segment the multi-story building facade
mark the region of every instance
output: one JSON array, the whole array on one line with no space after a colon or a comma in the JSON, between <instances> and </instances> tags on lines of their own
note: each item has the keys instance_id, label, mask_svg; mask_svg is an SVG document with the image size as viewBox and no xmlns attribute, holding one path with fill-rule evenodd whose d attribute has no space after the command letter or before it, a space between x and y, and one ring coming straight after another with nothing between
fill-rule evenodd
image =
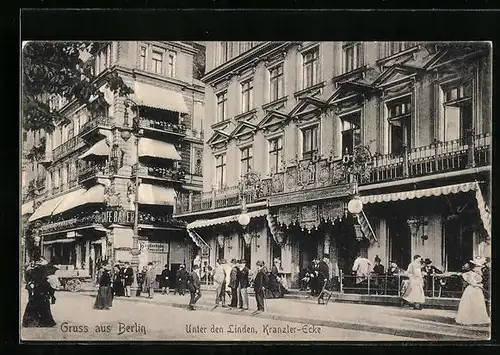
<instances>
[{"instance_id":1,"label":"multi-story building facade","mask_svg":"<svg viewBox=\"0 0 500 355\"><path fill-rule=\"evenodd\" d=\"M257 260L263 260L269 265L276 256L281 257L283 267L294 286L301 270L308 267L312 259L329 253L336 275L351 272L354 259L359 251L373 260L377 254L386 266L390 260L405 268L415 254L431 259L440 270L456 271L474 255L488 256L490 239L488 207L491 165L491 56L489 43L359 42L260 42L250 45L246 42L211 42L207 44L207 72L203 79L205 85L205 148L203 154L203 194L181 198L176 213L212 247L205 256L213 264L218 257L247 259L253 266ZM355 215L348 212L346 205L356 193L363 204L363 212ZM251 219L245 229L237 222L243 210Z\"/></svg>"},{"instance_id":2,"label":"multi-story building facade","mask_svg":"<svg viewBox=\"0 0 500 355\"><path fill-rule=\"evenodd\" d=\"M126 97L115 94L103 83L100 89L106 103L98 112L90 113L85 106L51 97L50 105L68 118L68 124L59 124L52 133L34 132L24 133L24 151L32 153L23 170L23 199L22 212L29 241L36 235L44 255L47 259L77 271L80 276L92 276L97 262L106 259L112 262L132 260L132 254L138 254L139 267L150 261L158 261L175 269L191 258L189 251L193 243L182 224L172 218L177 193L201 192L202 180L198 161L203 148L203 114L204 88L202 83L193 77L193 59L201 49L198 44L179 42L141 41L104 42L97 56L87 59L94 62L96 79L100 84L107 73L117 73L135 93Z\"/></svg>"}]
</instances>

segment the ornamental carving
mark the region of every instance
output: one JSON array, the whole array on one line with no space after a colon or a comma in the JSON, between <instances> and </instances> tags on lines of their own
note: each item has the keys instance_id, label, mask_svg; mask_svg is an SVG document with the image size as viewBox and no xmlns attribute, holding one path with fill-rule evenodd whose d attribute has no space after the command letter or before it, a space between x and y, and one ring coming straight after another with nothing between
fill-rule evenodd
<instances>
[{"instance_id":1,"label":"ornamental carving","mask_svg":"<svg viewBox=\"0 0 500 355\"><path fill-rule=\"evenodd\" d=\"M201 176L202 175L203 165L203 149L201 148L194 148L194 157L195 161L194 170L194 174L197 175Z\"/></svg>"},{"instance_id":2,"label":"ornamental carving","mask_svg":"<svg viewBox=\"0 0 500 355\"><path fill-rule=\"evenodd\" d=\"M115 189L115 185L113 184L108 185L110 186L105 186L104 193L104 199L105 203L112 206L116 206L121 205L121 200L120 195Z\"/></svg>"},{"instance_id":3,"label":"ornamental carving","mask_svg":"<svg viewBox=\"0 0 500 355\"><path fill-rule=\"evenodd\" d=\"M286 177L286 186L288 190L294 190L297 186L297 169L293 167L289 168L287 168Z\"/></svg>"},{"instance_id":4,"label":"ornamental carving","mask_svg":"<svg viewBox=\"0 0 500 355\"><path fill-rule=\"evenodd\" d=\"M361 107L363 104L363 96L358 94L355 98L339 102L339 103L335 104L334 108L334 112L338 115L344 112L351 111Z\"/></svg>"},{"instance_id":5,"label":"ornamental carving","mask_svg":"<svg viewBox=\"0 0 500 355\"><path fill-rule=\"evenodd\" d=\"M127 185L127 201L130 203L134 201L135 200L135 196L136 192L135 184L131 182L128 182Z\"/></svg>"},{"instance_id":6,"label":"ornamental carving","mask_svg":"<svg viewBox=\"0 0 500 355\"><path fill-rule=\"evenodd\" d=\"M272 175L272 190L274 193L278 193L283 192L284 188L284 174L280 173L277 173Z\"/></svg>"},{"instance_id":7,"label":"ornamental carving","mask_svg":"<svg viewBox=\"0 0 500 355\"><path fill-rule=\"evenodd\" d=\"M297 207L281 207L283 208L279 208L278 212L277 223L281 225L290 226L290 225L298 222L298 214Z\"/></svg>"},{"instance_id":8,"label":"ornamental carving","mask_svg":"<svg viewBox=\"0 0 500 355\"><path fill-rule=\"evenodd\" d=\"M337 219L342 218L342 216L344 212L344 203L341 201L329 201L322 204L320 214L320 218L325 221L330 221L328 222L332 223Z\"/></svg>"},{"instance_id":9,"label":"ornamental carving","mask_svg":"<svg viewBox=\"0 0 500 355\"><path fill-rule=\"evenodd\" d=\"M413 81L412 81L405 83L388 88L384 89L383 99L387 100L388 99L402 95L406 93L410 94L412 92L413 88Z\"/></svg>"},{"instance_id":10,"label":"ornamental carving","mask_svg":"<svg viewBox=\"0 0 500 355\"><path fill-rule=\"evenodd\" d=\"M322 164L319 169L318 176L318 181L319 185L324 186L329 184L331 175L330 172L330 168L328 165L324 165Z\"/></svg>"}]
</instances>

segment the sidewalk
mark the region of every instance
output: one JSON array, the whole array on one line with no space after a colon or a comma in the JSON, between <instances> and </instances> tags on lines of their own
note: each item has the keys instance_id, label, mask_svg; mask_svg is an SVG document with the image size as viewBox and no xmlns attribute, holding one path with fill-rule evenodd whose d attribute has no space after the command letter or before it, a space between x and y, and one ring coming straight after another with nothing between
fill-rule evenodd
<instances>
[{"instance_id":1,"label":"sidewalk","mask_svg":"<svg viewBox=\"0 0 500 355\"><path fill-rule=\"evenodd\" d=\"M250 298L250 311L242 311L219 307L213 310L214 298L212 293L204 292L202 297L197 304L197 309L237 315L246 315L270 319L316 325L363 331L407 337L424 340L455 340L459 341L476 340L487 340L490 336L490 327L470 326L463 326L455 324L454 319L456 312L447 310L430 309L416 310L386 306L341 303L331 302L327 305L318 305L316 300L266 299L266 312L256 315L251 314L256 308L255 298ZM145 297L134 297L130 298L118 297L116 301L135 302L143 302L181 308L186 308L190 297L177 295L162 295L157 292L152 300ZM95 297L96 292L81 292L89 296Z\"/></svg>"}]
</instances>

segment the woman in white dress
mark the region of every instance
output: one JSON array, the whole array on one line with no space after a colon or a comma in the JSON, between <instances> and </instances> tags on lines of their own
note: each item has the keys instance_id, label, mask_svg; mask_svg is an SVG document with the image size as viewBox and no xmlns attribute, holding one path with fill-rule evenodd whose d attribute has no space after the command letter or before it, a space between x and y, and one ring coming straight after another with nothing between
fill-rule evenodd
<instances>
[{"instance_id":1,"label":"woman in white dress","mask_svg":"<svg viewBox=\"0 0 500 355\"><path fill-rule=\"evenodd\" d=\"M491 320L487 312L485 300L483 292L482 268L485 260L479 259L468 262L472 265L472 269L462 274L462 277L467 284L462 296L459 304L457 316L455 319L458 324L467 325L473 325L490 324Z\"/></svg>"},{"instance_id":2,"label":"woman in white dress","mask_svg":"<svg viewBox=\"0 0 500 355\"><path fill-rule=\"evenodd\" d=\"M425 301L425 297L423 287L422 261L421 255L414 255L413 262L409 264L407 271L407 275L409 278L406 289L402 297L405 301L413 305L413 309L422 309L421 306Z\"/></svg>"}]
</instances>

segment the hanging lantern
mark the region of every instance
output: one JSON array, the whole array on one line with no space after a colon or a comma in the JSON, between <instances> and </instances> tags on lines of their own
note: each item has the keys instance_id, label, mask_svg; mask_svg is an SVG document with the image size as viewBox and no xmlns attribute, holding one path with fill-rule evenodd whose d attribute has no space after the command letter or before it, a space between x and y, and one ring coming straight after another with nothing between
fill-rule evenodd
<instances>
[{"instance_id":1,"label":"hanging lantern","mask_svg":"<svg viewBox=\"0 0 500 355\"><path fill-rule=\"evenodd\" d=\"M238 222L244 229L250 222L250 217L247 213L243 213L238 216Z\"/></svg>"},{"instance_id":2,"label":"hanging lantern","mask_svg":"<svg viewBox=\"0 0 500 355\"><path fill-rule=\"evenodd\" d=\"M357 214L361 213L363 208L363 204L361 200L359 198L355 197L354 198L350 200L347 206L348 211L352 214Z\"/></svg>"},{"instance_id":3,"label":"hanging lantern","mask_svg":"<svg viewBox=\"0 0 500 355\"><path fill-rule=\"evenodd\" d=\"M416 237L420 228L421 222L419 219L415 218L411 218L407 220L407 224L408 224L410 230L410 234L412 237Z\"/></svg>"}]
</instances>

